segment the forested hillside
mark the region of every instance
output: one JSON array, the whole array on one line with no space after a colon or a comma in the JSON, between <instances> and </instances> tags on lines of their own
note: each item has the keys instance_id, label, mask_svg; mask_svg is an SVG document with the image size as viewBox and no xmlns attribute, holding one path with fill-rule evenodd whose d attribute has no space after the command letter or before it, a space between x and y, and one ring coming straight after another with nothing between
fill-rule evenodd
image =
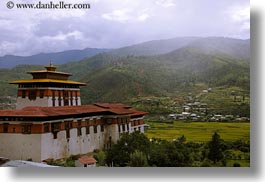
<instances>
[{"instance_id":1,"label":"forested hillside","mask_svg":"<svg viewBox=\"0 0 265 182\"><path fill-rule=\"evenodd\" d=\"M235 86L240 88L249 94L250 68L250 59L249 40L243 40L224 38L176 38L176 39L153 41L115 50L105 53L101 53L89 58L76 62L72 62L61 65L58 65L58 70L72 73L73 77L70 79L86 82L88 85L82 88L82 95L83 103L103 102L125 102L134 97L155 96L174 96L180 92L189 92L195 90L197 84L203 84L209 87L228 87ZM15 87L8 84L9 81L31 77L24 73L31 70L41 69L41 66L23 65L10 69L1 69L0 72L1 79L0 86L3 95L9 95L14 96L16 91Z\"/></svg>"}]
</instances>

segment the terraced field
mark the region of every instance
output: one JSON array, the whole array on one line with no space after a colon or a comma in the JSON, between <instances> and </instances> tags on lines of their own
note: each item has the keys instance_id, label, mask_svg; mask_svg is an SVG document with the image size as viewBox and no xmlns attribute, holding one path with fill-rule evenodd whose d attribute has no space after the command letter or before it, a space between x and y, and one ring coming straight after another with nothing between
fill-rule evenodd
<instances>
[{"instance_id":1,"label":"terraced field","mask_svg":"<svg viewBox=\"0 0 265 182\"><path fill-rule=\"evenodd\" d=\"M210 141L212 136L213 132L217 131L223 140L227 141L233 141L241 139L241 140L248 141L250 140L250 123L241 123L229 122L225 123L217 122L175 122L174 124L170 123L161 123L149 122L150 128L145 132L148 138L158 138L170 140L175 139L182 135L186 137L187 141L202 142Z\"/></svg>"}]
</instances>

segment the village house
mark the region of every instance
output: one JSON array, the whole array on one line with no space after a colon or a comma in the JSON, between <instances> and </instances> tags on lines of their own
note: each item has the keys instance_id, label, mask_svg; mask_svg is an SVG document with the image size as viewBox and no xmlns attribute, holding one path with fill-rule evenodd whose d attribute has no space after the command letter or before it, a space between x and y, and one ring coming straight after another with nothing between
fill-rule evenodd
<instances>
[{"instance_id":1,"label":"village house","mask_svg":"<svg viewBox=\"0 0 265 182\"><path fill-rule=\"evenodd\" d=\"M75 161L75 167L96 167L96 165L97 161L92 157L89 157L85 156L83 157L82 157Z\"/></svg>"},{"instance_id":2,"label":"village house","mask_svg":"<svg viewBox=\"0 0 265 182\"><path fill-rule=\"evenodd\" d=\"M206 114L208 109L208 105L206 103L196 102L192 102L194 103L189 103L183 106L183 112L193 112L193 113L197 112L198 114L201 113L199 114L204 115Z\"/></svg>"}]
</instances>

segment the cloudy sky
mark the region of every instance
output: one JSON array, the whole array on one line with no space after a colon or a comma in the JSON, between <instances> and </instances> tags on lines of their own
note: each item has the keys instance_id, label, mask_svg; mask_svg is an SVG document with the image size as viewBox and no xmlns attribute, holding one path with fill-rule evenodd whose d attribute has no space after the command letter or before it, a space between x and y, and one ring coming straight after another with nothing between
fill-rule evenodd
<instances>
[{"instance_id":1,"label":"cloudy sky","mask_svg":"<svg viewBox=\"0 0 265 182\"><path fill-rule=\"evenodd\" d=\"M48 10L26 9L7 9L5 0L0 2L0 57L8 54L17 55L30 55L42 52L56 52L74 49L82 49L87 47L100 48L116 48L151 40L170 38L182 36L219 36L246 39L250 37L250 9L249 0L146 0L64 0L65 3L90 3L91 9L78 10L74 9L68 10L58 10L52 9ZM12 0L16 3L23 3L38 2L37 0ZM49 2L52 0L41 0L42 3ZM62 0L53 0L54 4Z\"/></svg>"}]
</instances>

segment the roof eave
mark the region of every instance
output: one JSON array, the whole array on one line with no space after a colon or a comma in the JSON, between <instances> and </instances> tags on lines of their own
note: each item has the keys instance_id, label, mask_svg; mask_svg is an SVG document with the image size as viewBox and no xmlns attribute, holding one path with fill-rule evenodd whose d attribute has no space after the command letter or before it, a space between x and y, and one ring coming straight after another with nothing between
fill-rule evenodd
<instances>
[{"instance_id":1,"label":"roof eave","mask_svg":"<svg viewBox=\"0 0 265 182\"><path fill-rule=\"evenodd\" d=\"M71 81L69 82L65 81L67 82L61 81L52 81L54 80L46 81L39 81L35 80L37 81L31 80L33 81L23 80L17 80L19 81L13 81L8 83L11 84L19 84L34 83L62 83L74 85L86 86L87 85L86 83Z\"/></svg>"},{"instance_id":2,"label":"roof eave","mask_svg":"<svg viewBox=\"0 0 265 182\"><path fill-rule=\"evenodd\" d=\"M31 74L42 73L49 73L62 74L70 76L72 76L72 74L64 72L50 71L44 70L40 70L42 71L31 71L27 72L27 74Z\"/></svg>"}]
</instances>

